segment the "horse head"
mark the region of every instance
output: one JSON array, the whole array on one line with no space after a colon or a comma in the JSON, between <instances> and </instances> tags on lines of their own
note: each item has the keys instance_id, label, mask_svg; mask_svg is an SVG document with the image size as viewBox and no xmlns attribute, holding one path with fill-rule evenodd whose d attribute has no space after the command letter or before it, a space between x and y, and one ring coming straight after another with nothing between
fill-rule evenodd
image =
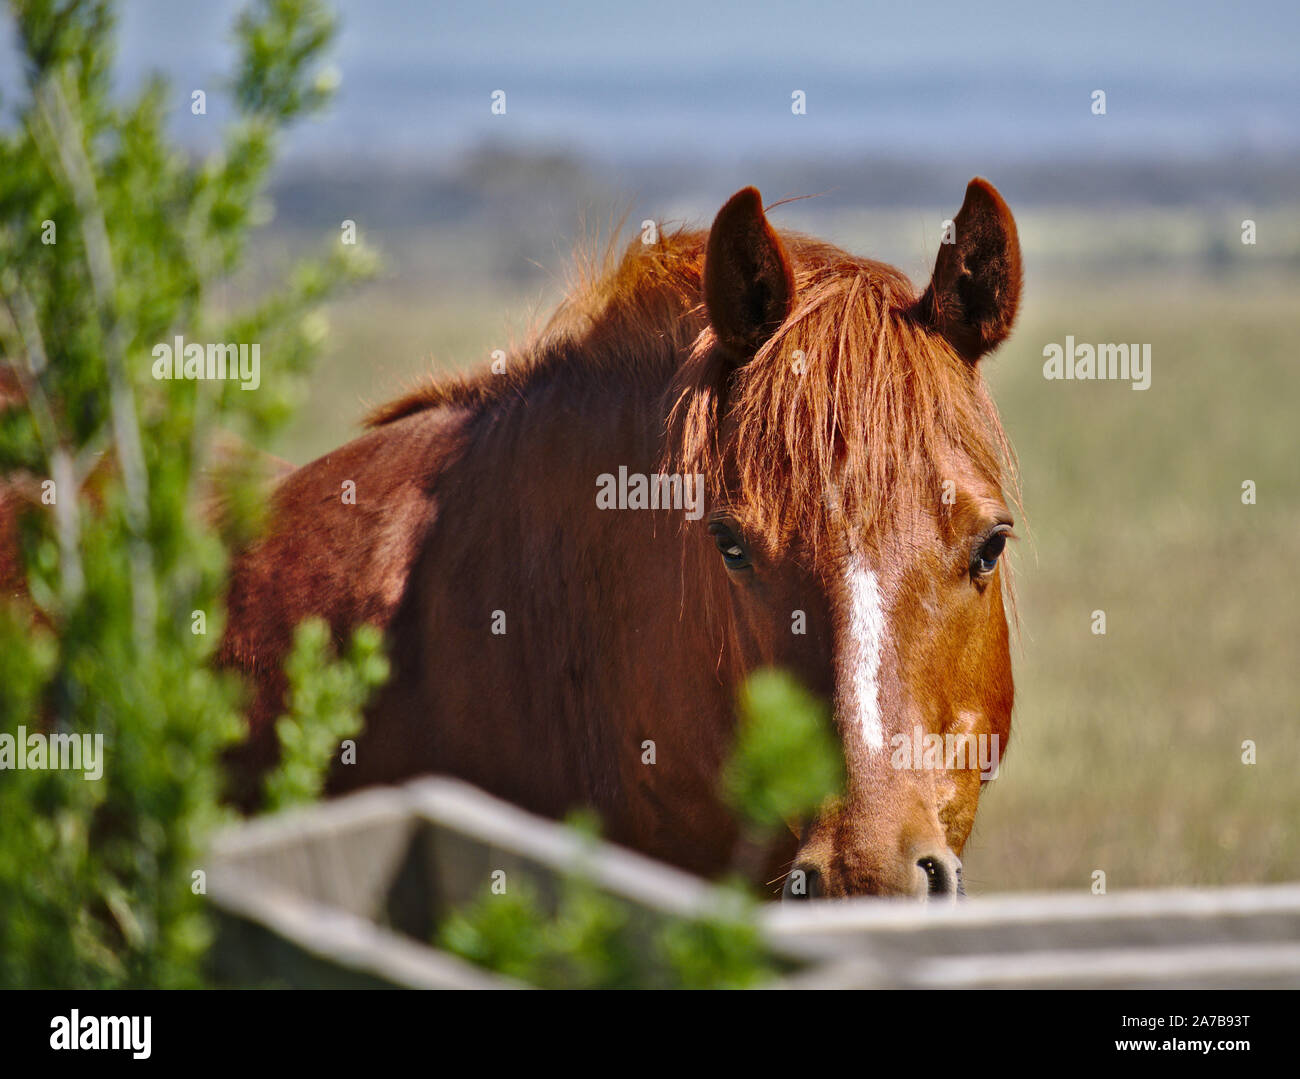
<instances>
[{"instance_id":1,"label":"horse head","mask_svg":"<svg viewBox=\"0 0 1300 1079\"><path fill-rule=\"evenodd\" d=\"M1021 291L1021 258L1014 219L994 187L976 178L941 247L931 281L920 297L898 270L771 228L755 189L741 190L720 210L708 238L702 277L708 324L676 379L672 424L678 467L707 476L710 510L694 528L704 592L738 670L783 666L832 703L847 769L844 793L803 823L785 895L954 895L962 891L960 858L971 832L981 791L1009 737L1013 693L1002 557L1013 523L1003 492L1010 452L979 372L980 360L1009 335Z\"/></svg>"}]
</instances>

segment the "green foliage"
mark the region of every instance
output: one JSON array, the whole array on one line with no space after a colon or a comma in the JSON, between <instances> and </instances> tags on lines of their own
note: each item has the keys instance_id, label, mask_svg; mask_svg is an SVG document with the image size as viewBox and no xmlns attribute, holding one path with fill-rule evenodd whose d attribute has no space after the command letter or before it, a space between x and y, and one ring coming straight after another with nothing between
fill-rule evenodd
<instances>
[{"instance_id":1,"label":"green foliage","mask_svg":"<svg viewBox=\"0 0 1300 1079\"><path fill-rule=\"evenodd\" d=\"M752 988L775 975L776 971L766 953L760 932L751 918L745 917L742 910L734 914L670 922L662 932L658 943L673 974L675 986L686 989L739 989Z\"/></svg>"},{"instance_id":2,"label":"green foliage","mask_svg":"<svg viewBox=\"0 0 1300 1079\"><path fill-rule=\"evenodd\" d=\"M438 929L438 945L486 969L538 986L548 983L547 967L553 950L548 938L548 928L534 889L522 883L514 890L502 895L485 894L475 905L452 913Z\"/></svg>"},{"instance_id":3,"label":"green foliage","mask_svg":"<svg viewBox=\"0 0 1300 1079\"><path fill-rule=\"evenodd\" d=\"M471 962L534 986L555 989L689 988L693 989L750 988L773 976L776 971L742 896L737 895L736 912L698 919L662 917L652 929L644 915L639 920L627 904L608 895L578 873L564 880L554 912L549 915L536 890L526 882L515 882L506 894L485 894L473 905L452 913L439 928L436 944Z\"/></svg>"},{"instance_id":4,"label":"green foliage","mask_svg":"<svg viewBox=\"0 0 1300 1079\"><path fill-rule=\"evenodd\" d=\"M557 913L548 918L535 890L524 881L513 886L513 890L503 895L486 894L472 907L453 913L440 928L440 946L478 965L532 985L547 988L627 988L637 986L638 953L627 933L628 917L625 908L577 877L566 882Z\"/></svg>"},{"instance_id":5,"label":"green foliage","mask_svg":"<svg viewBox=\"0 0 1300 1079\"><path fill-rule=\"evenodd\" d=\"M296 627L294 644L285 666L289 684L290 713L277 719L276 727L282 751L281 765L267 777L265 809L274 810L319 798L330 766L342 741L357 735L363 723L362 709L372 689L386 680L389 671L380 633L371 626L360 627L352 638L350 650L334 663L328 625L319 618L305 620Z\"/></svg>"},{"instance_id":6,"label":"green foliage","mask_svg":"<svg viewBox=\"0 0 1300 1079\"><path fill-rule=\"evenodd\" d=\"M72 770L0 770L0 986L181 986L198 984L208 934L201 899L191 888L205 834L225 816L218 803L221 753L243 733L239 681L213 668L228 549L208 521L210 449L217 426L263 441L281 425L320 336L314 306L369 267L347 248L300 267L285 287L247 311L226 311L211 301L244 255L281 128L326 99L329 81L314 70L334 25L319 0L265 0L251 5L238 24L237 115L218 154L195 162L169 144L165 122L178 99L157 79L125 103L112 97L112 8L104 1L16 0L11 8L27 84L17 125L0 135L0 367L17 380L26 407L0 407L0 492L8 508L22 506L19 550L28 596L0 601L0 736L60 733L103 739L103 777ZM374 639L359 640L341 668L327 668L316 684L309 669L326 659L309 629L295 652L286 775L271 781L280 802L317 790L321 765L307 765L323 739L352 724L364 690L383 675ZM244 393L236 383L152 379L151 349L179 334L191 341L260 343L264 368L261 389ZM236 470L225 472L225 501L247 526L255 498ZM307 735L308 722L332 710L338 725ZM206 614L206 632L191 631L194 612ZM54 498L40 499L48 479Z\"/></svg>"},{"instance_id":7,"label":"green foliage","mask_svg":"<svg viewBox=\"0 0 1300 1079\"><path fill-rule=\"evenodd\" d=\"M788 675L772 669L751 674L740 695L740 716L736 742L723 775L723 790L730 805L751 828L765 832L780 829L786 820L805 817L843 789L844 773L842 750L824 705Z\"/></svg>"}]
</instances>

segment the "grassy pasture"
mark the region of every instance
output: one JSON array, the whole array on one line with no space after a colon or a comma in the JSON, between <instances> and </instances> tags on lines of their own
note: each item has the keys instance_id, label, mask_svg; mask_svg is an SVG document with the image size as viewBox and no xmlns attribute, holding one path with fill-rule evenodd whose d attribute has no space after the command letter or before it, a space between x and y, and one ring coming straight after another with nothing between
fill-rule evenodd
<instances>
[{"instance_id":1,"label":"grassy pasture","mask_svg":"<svg viewBox=\"0 0 1300 1079\"><path fill-rule=\"evenodd\" d=\"M1015 735L1001 777L990 791L966 860L978 890L1088 886L1093 870L1105 870L1109 888L1285 880L1300 877L1300 760L1297 569L1300 564L1300 479L1297 475L1295 412L1300 386L1295 354L1297 280L1166 280L1152 274L1088 289L1076 285L1030 293L1018 333L996 362L991 379L1020 457L1029 538L1016 553L1022 625ZM1144 392L1116 383L1045 382L1041 347L1070 333L1081 341L1151 341L1153 384ZM1106 611L1106 636L1091 633L1092 611ZM1242 481L1257 484L1257 505L1242 505ZM1242 764L1244 740L1256 742L1257 764Z\"/></svg>"}]
</instances>

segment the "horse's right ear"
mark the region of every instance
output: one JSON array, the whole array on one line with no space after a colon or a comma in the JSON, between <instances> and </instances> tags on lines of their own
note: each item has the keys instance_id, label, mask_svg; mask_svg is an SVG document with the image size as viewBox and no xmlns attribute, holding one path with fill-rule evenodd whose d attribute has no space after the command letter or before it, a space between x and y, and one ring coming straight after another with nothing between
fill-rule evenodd
<instances>
[{"instance_id":1,"label":"horse's right ear","mask_svg":"<svg viewBox=\"0 0 1300 1079\"><path fill-rule=\"evenodd\" d=\"M709 236L704 267L704 297L709 319L719 342L737 363L747 361L758 351L790 312L795 294L794 274L781 242L764 215L760 193L751 186L734 194L717 214Z\"/></svg>"},{"instance_id":2,"label":"horse's right ear","mask_svg":"<svg viewBox=\"0 0 1300 1079\"><path fill-rule=\"evenodd\" d=\"M1003 341L1009 334L1017 312L1022 284L1021 252L1014 218L1002 197L989 182L978 177L969 183L963 204L953 222L954 240L941 245L931 282L918 305L923 319L936 328L965 360L972 364Z\"/></svg>"}]
</instances>

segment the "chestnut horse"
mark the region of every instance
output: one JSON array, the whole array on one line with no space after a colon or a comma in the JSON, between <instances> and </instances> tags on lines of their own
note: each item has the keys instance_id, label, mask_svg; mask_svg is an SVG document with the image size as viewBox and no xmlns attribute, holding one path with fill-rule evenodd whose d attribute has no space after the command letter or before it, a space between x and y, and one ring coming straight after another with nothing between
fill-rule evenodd
<instances>
[{"instance_id":1,"label":"chestnut horse","mask_svg":"<svg viewBox=\"0 0 1300 1079\"><path fill-rule=\"evenodd\" d=\"M974 179L922 295L896 269L769 226L757 190L743 189L722 207L709 233L686 231L631 245L618 263L575 289L537 340L494 373L431 384L377 411L365 435L291 474L277 487L270 532L235 563L222 661L250 672L256 686L249 741L236 755L237 801L252 804L258 775L277 755L272 720L282 706L281 662L300 618L323 615L341 639L363 621L385 630L394 674L370 706L354 763L334 767L331 794L426 773L451 773L537 813L558 817L579 805L597 810L611 839L700 874L718 873L731 863L739 831L719 797L718 778L733 739L736 690L756 667L784 667L833 705L846 763L846 790L779 853L812 895L953 895L961 889L960 863L985 777L974 767L899 765L896 747L929 734L1009 737L1013 692L1000 556L1012 523L1002 491L1010 453L976 363L1010 333L1022 282L1014 218L992 185Z\"/></svg>"}]
</instances>

